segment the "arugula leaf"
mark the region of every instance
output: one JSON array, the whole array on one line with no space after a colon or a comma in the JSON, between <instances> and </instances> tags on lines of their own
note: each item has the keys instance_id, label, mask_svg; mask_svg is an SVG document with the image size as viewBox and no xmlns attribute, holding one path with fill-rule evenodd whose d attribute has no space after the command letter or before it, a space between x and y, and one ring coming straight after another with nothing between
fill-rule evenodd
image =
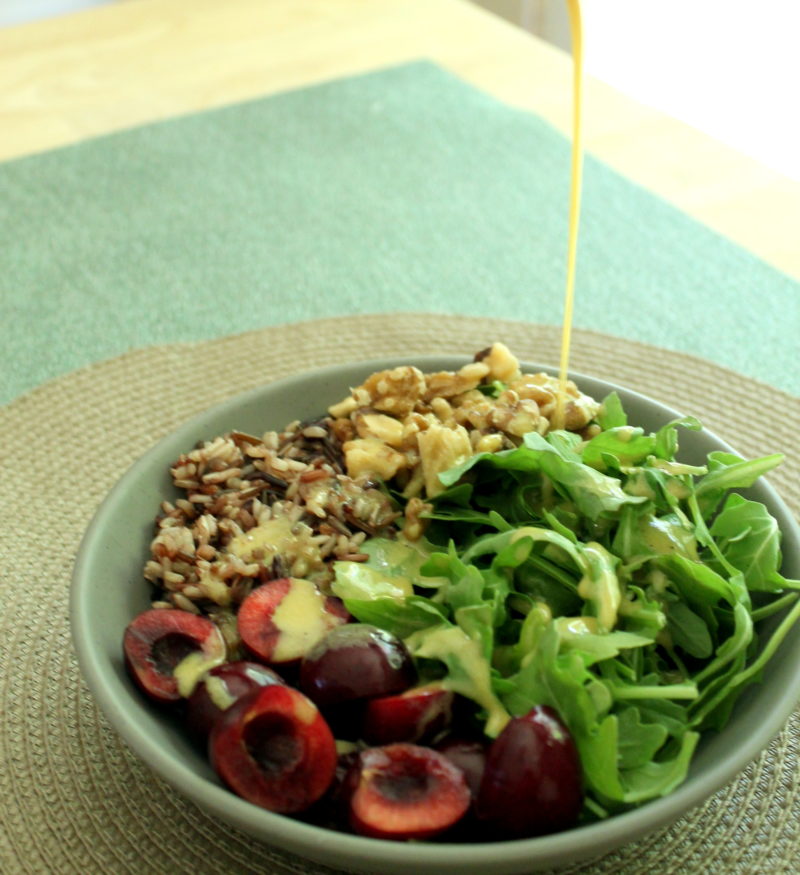
<instances>
[{"instance_id":1,"label":"arugula leaf","mask_svg":"<svg viewBox=\"0 0 800 875\"><path fill-rule=\"evenodd\" d=\"M701 659L706 659L713 654L713 641L707 625L700 616L693 611L685 602L677 600L668 604L667 615L667 627L673 643L691 656Z\"/></svg>"},{"instance_id":2,"label":"arugula leaf","mask_svg":"<svg viewBox=\"0 0 800 875\"><path fill-rule=\"evenodd\" d=\"M627 425L627 417L624 411L622 403L617 392L612 390L602 401L596 418L598 423L603 431Z\"/></svg>"},{"instance_id":3,"label":"arugula leaf","mask_svg":"<svg viewBox=\"0 0 800 875\"><path fill-rule=\"evenodd\" d=\"M588 669L592 660L577 650L559 653L560 637L554 625L550 625L538 638L537 645L514 678L515 690L502 697L511 713L524 713L535 704L549 704L559 712L567 724L576 742L587 782L603 803L631 804L669 792L684 778L697 738L697 733L682 731L677 753L662 760L641 762L642 746L635 748L630 739L632 713L626 713L624 727L628 734L622 740L624 755L621 760L617 714L608 712L613 703L606 688ZM660 748L667 733L659 720L646 732L645 750L656 742ZM631 706L625 704L623 711L628 712ZM621 768L626 759L630 767Z\"/></svg>"},{"instance_id":4,"label":"arugula leaf","mask_svg":"<svg viewBox=\"0 0 800 875\"><path fill-rule=\"evenodd\" d=\"M343 598L346 610L360 622L376 626L390 632L400 638L405 638L417 632L442 623L446 618L442 609L429 599L417 596L411 596L401 601L390 598L381 597L370 599Z\"/></svg>"},{"instance_id":5,"label":"arugula leaf","mask_svg":"<svg viewBox=\"0 0 800 875\"><path fill-rule=\"evenodd\" d=\"M451 486L459 481L464 474L479 465L485 465L490 468L501 470L527 471L531 472L539 469L537 456L527 451L527 447L523 446L512 450L500 451L496 453L485 452L474 455L462 463L442 472L439 476L440 482L446 486Z\"/></svg>"},{"instance_id":6,"label":"arugula leaf","mask_svg":"<svg viewBox=\"0 0 800 875\"><path fill-rule=\"evenodd\" d=\"M578 586L578 594L591 603L599 630L608 634L614 627L621 598L621 591L615 568L618 560L598 543L588 543L582 550L586 571Z\"/></svg>"},{"instance_id":7,"label":"arugula leaf","mask_svg":"<svg viewBox=\"0 0 800 875\"><path fill-rule=\"evenodd\" d=\"M662 722L647 722L643 720L641 710L635 706L628 706L617 713L617 761L620 769L631 769L643 766L653 759L668 737L668 731Z\"/></svg>"},{"instance_id":8,"label":"arugula leaf","mask_svg":"<svg viewBox=\"0 0 800 875\"><path fill-rule=\"evenodd\" d=\"M659 633L665 626L667 621L663 608L662 600L648 597L642 588L634 585L628 585L618 608L618 615L622 617L625 628L630 631L655 640Z\"/></svg>"},{"instance_id":9,"label":"arugula leaf","mask_svg":"<svg viewBox=\"0 0 800 875\"><path fill-rule=\"evenodd\" d=\"M672 421L661 427L654 436L654 455L661 459L670 461L674 459L678 449L678 436L677 427L683 427L692 430L699 430L703 427L695 417L687 416Z\"/></svg>"},{"instance_id":10,"label":"arugula leaf","mask_svg":"<svg viewBox=\"0 0 800 875\"><path fill-rule=\"evenodd\" d=\"M388 575L383 571L365 563L350 561L340 561L333 564L335 577L332 587L333 593L343 599L367 599L384 598L400 600L413 594L413 585L409 579Z\"/></svg>"},{"instance_id":11,"label":"arugula leaf","mask_svg":"<svg viewBox=\"0 0 800 875\"><path fill-rule=\"evenodd\" d=\"M484 579L479 570L473 565L466 565L455 557L450 558L451 578L452 582L445 595L445 601L455 611L462 607L468 607L472 605L479 605L483 600Z\"/></svg>"},{"instance_id":12,"label":"arugula leaf","mask_svg":"<svg viewBox=\"0 0 800 875\"><path fill-rule=\"evenodd\" d=\"M746 460L729 452L715 451L708 454L709 472L696 484L695 493L704 518L708 519L715 510L725 493L731 489L746 488L752 486L758 478L779 465L784 459L783 454L773 454L752 460Z\"/></svg>"},{"instance_id":13,"label":"arugula leaf","mask_svg":"<svg viewBox=\"0 0 800 875\"><path fill-rule=\"evenodd\" d=\"M514 691L502 697L503 701L512 714L524 714L537 704L545 704L555 708L565 721L572 732L581 735L590 735L596 730L599 720L611 706L612 702L607 690L588 669L587 662L591 664L576 648L560 654L560 636L554 624L550 623L541 631L535 647L523 657L521 669L510 679L514 682Z\"/></svg>"},{"instance_id":14,"label":"arugula leaf","mask_svg":"<svg viewBox=\"0 0 800 875\"><path fill-rule=\"evenodd\" d=\"M652 760L636 768L621 771L621 783L624 789L622 801L629 804L635 804L659 796L663 796L673 791L685 778L695 749L700 736L698 732L686 731L682 736L672 755L664 759Z\"/></svg>"},{"instance_id":15,"label":"arugula leaf","mask_svg":"<svg viewBox=\"0 0 800 875\"><path fill-rule=\"evenodd\" d=\"M575 541L549 529L539 526L523 526L516 529L494 535L489 535L478 539L462 553L463 562L470 562L482 556L499 553L512 543L528 537L535 542L548 543L560 549L561 553L572 559L577 569L583 571L585 566L580 551L579 547Z\"/></svg>"},{"instance_id":16,"label":"arugula leaf","mask_svg":"<svg viewBox=\"0 0 800 875\"><path fill-rule=\"evenodd\" d=\"M580 512L591 520L595 520L603 513L616 514L624 505L642 503L645 499L639 496L634 496L624 492L618 479L604 474L579 461L575 461L565 454L560 452L537 433L533 432L524 436L525 446L536 452L540 470L544 473L555 483L561 486Z\"/></svg>"},{"instance_id":17,"label":"arugula leaf","mask_svg":"<svg viewBox=\"0 0 800 875\"><path fill-rule=\"evenodd\" d=\"M663 555L657 561L658 566L666 572L685 601L691 605L715 605L722 599L732 606L741 599L749 603L749 597L741 585L735 586L733 581L722 576L707 565L699 561L694 561L677 554Z\"/></svg>"},{"instance_id":18,"label":"arugula leaf","mask_svg":"<svg viewBox=\"0 0 800 875\"><path fill-rule=\"evenodd\" d=\"M388 629L404 639L422 674L439 676L444 686L471 700L488 736L495 737L513 715L522 715L536 705L551 705L569 727L579 751L587 789L586 812L602 816L669 792L684 779L701 731L723 727L743 686L756 680L800 613L800 584L781 575L780 532L765 506L727 491L747 487L782 460L778 453L749 462L731 453L710 453L707 467L687 465L677 459L679 429L701 427L691 416L669 422L652 435L629 425L619 398L612 392L596 417L602 431L588 440L567 431L527 434L520 447L493 454L479 454L439 476L446 488L433 502L427 540L415 546L376 538L365 541L366 563L337 562L332 588L356 619ZM754 623L779 613L774 630L759 646ZM750 594L760 593L754 609Z\"/></svg>"},{"instance_id":19,"label":"arugula leaf","mask_svg":"<svg viewBox=\"0 0 800 875\"><path fill-rule=\"evenodd\" d=\"M565 650L571 648L580 650L588 657L586 664L591 664L598 661L611 659L617 656L621 650L648 646L653 644L653 639L633 632L619 630L605 633L591 633L585 625L581 628L581 620L573 620L562 624L557 621L562 646Z\"/></svg>"},{"instance_id":20,"label":"arugula leaf","mask_svg":"<svg viewBox=\"0 0 800 875\"><path fill-rule=\"evenodd\" d=\"M548 559L538 554L532 554L529 559L514 570L513 583L517 593L526 595L547 604L554 615L568 616L579 613L583 603L577 592L577 579L565 569Z\"/></svg>"},{"instance_id":21,"label":"arugula leaf","mask_svg":"<svg viewBox=\"0 0 800 875\"><path fill-rule=\"evenodd\" d=\"M652 435L645 435L643 429L629 426L622 426L601 432L586 443L581 455L583 463L602 471L607 469L607 457L611 455L616 461L618 470L638 464L654 453L656 444L655 439Z\"/></svg>"},{"instance_id":22,"label":"arugula leaf","mask_svg":"<svg viewBox=\"0 0 800 875\"><path fill-rule=\"evenodd\" d=\"M626 508L623 512L611 545L612 552L621 558L625 564L641 565L646 559L675 553L689 559L698 559L697 546L693 529L686 526L685 521L675 514L670 513L659 517L652 513L630 508Z\"/></svg>"},{"instance_id":23,"label":"arugula leaf","mask_svg":"<svg viewBox=\"0 0 800 875\"><path fill-rule=\"evenodd\" d=\"M780 533L777 523L763 504L747 500L736 494L729 496L722 510L713 523L710 530L727 562L742 573L748 589L752 591L775 591L781 588L773 576L781 565Z\"/></svg>"}]
</instances>

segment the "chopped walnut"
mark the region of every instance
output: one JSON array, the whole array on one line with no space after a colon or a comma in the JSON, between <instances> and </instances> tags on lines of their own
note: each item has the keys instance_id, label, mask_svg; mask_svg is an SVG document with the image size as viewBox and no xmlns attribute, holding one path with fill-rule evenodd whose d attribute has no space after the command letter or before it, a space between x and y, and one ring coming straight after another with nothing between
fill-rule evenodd
<instances>
[{"instance_id":1,"label":"chopped walnut","mask_svg":"<svg viewBox=\"0 0 800 875\"><path fill-rule=\"evenodd\" d=\"M554 379L545 374L537 375L523 375L507 383L508 388L516 392L520 398L534 400L541 408L555 403L557 391L557 385L550 389L545 383Z\"/></svg>"},{"instance_id":2,"label":"chopped walnut","mask_svg":"<svg viewBox=\"0 0 800 875\"><path fill-rule=\"evenodd\" d=\"M473 452L468 433L463 426L448 428L442 425L433 425L418 435L420 458L424 479L426 492L429 497L434 497L445 489L437 476L441 473L471 457Z\"/></svg>"},{"instance_id":3,"label":"chopped walnut","mask_svg":"<svg viewBox=\"0 0 800 875\"><path fill-rule=\"evenodd\" d=\"M332 417L331 431L345 443L345 463L350 476L396 479L396 485L408 499L426 493L430 498L443 490L437 475L476 453L498 451L519 446L525 434L532 432L544 434L553 426L559 389L559 379L546 373L521 374L518 360L503 343L496 343L476 355L475 360L456 371L443 371L426 375L413 366L403 366L373 374L362 385L352 389L349 397L329 409ZM568 380L565 387L564 428L585 435L596 417L599 405ZM188 467L180 473L193 483L199 475ZM226 458L220 464L229 469L235 466L235 460Z\"/></svg>"},{"instance_id":4,"label":"chopped walnut","mask_svg":"<svg viewBox=\"0 0 800 875\"><path fill-rule=\"evenodd\" d=\"M372 406L377 410L387 412L399 417L405 416L413 410L418 400L424 395L426 388L425 377L418 368L411 366L401 366L396 368L376 373L367 379L361 388L368 394Z\"/></svg>"},{"instance_id":5,"label":"chopped walnut","mask_svg":"<svg viewBox=\"0 0 800 875\"><path fill-rule=\"evenodd\" d=\"M487 366L487 377L489 382L496 380L503 382L507 382L520 375L519 364L517 359L503 343L497 342L477 355L476 360Z\"/></svg>"},{"instance_id":6,"label":"chopped walnut","mask_svg":"<svg viewBox=\"0 0 800 875\"><path fill-rule=\"evenodd\" d=\"M403 442L404 427L402 421L385 414L364 411L354 414L355 428L360 438L376 438L383 441L390 446L396 448L400 447Z\"/></svg>"},{"instance_id":7,"label":"chopped walnut","mask_svg":"<svg viewBox=\"0 0 800 875\"><path fill-rule=\"evenodd\" d=\"M535 401L528 399L522 399L512 390L506 390L498 398L490 418L492 424L499 430L520 438L525 434L532 431L540 432L547 429L549 423L540 416L539 408Z\"/></svg>"},{"instance_id":8,"label":"chopped walnut","mask_svg":"<svg viewBox=\"0 0 800 875\"><path fill-rule=\"evenodd\" d=\"M471 435L471 441L475 453L493 453L502 450L504 445L504 439L502 434L496 433L488 434L484 435L477 431L473 431Z\"/></svg>"},{"instance_id":9,"label":"chopped walnut","mask_svg":"<svg viewBox=\"0 0 800 875\"><path fill-rule=\"evenodd\" d=\"M595 401L588 396L582 395L579 398L567 400L564 410L564 427L569 430L574 431L579 431L587 426L597 414L599 406Z\"/></svg>"},{"instance_id":10,"label":"chopped walnut","mask_svg":"<svg viewBox=\"0 0 800 875\"><path fill-rule=\"evenodd\" d=\"M427 389L424 396L426 400L438 398L449 398L459 395L476 388L489 373L489 366L482 362L474 362L466 365L456 372L441 372L429 375L426 377Z\"/></svg>"},{"instance_id":11,"label":"chopped walnut","mask_svg":"<svg viewBox=\"0 0 800 875\"><path fill-rule=\"evenodd\" d=\"M351 440L343 446L348 474L355 479L363 477L367 479L375 477L388 481L393 478L406 463L406 456L390 447L378 438L371 437Z\"/></svg>"}]
</instances>

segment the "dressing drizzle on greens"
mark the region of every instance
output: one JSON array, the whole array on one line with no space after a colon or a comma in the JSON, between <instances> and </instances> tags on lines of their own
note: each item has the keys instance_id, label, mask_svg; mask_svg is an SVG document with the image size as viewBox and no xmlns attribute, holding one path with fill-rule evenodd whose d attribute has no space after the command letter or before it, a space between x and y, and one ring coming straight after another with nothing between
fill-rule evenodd
<instances>
[{"instance_id":1,"label":"dressing drizzle on greens","mask_svg":"<svg viewBox=\"0 0 800 875\"><path fill-rule=\"evenodd\" d=\"M602 403L599 434L587 440L571 432L529 433L518 448L478 455L439 475L445 490L433 499L425 538L415 542L374 538L363 543L368 562L336 562L333 589L357 620L384 628L405 640L423 678L437 679L475 704L475 720L489 737L496 737L510 718L541 704L554 707L572 732L580 754L586 787L586 816L596 817L667 794L684 780L701 732L723 728L740 691L755 680L800 613L799 582L781 576L780 531L764 505L730 491L745 488L782 461L780 453L749 461L726 452L711 452L703 468L677 462L679 428L700 429L693 417L675 421L650 434L628 425L620 400L614 393ZM760 640L755 623L781 610L787 612L768 638Z\"/></svg>"}]
</instances>

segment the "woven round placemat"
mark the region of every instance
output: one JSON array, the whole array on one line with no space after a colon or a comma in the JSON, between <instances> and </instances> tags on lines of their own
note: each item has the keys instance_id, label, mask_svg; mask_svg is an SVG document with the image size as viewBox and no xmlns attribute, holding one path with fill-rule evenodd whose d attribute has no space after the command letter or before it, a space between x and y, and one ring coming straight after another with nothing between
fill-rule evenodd
<instances>
[{"instance_id":1,"label":"woven round placemat","mask_svg":"<svg viewBox=\"0 0 800 875\"><path fill-rule=\"evenodd\" d=\"M137 350L51 381L0 410L0 486L2 497L0 656L0 869L5 873L306 873L326 870L286 855L218 823L175 793L126 748L97 709L80 676L70 639L67 603L72 564L80 538L100 500L135 458L188 417L231 395L287 374L339 362L426 352L471 353L501 339L523 360L557 362L559 329L500 320L421 314L396 314L338 318L270 328L220 340ZM796 712L785 729L735 781L673 825L600 859L564 870L583 873L714 872L796 872L800 867L800 713ZM574 332L573 369L628 386L694 415L748 456L782 450L795 454L770 478L794 512L800 515L800 458L795 451L800 425L800 400L698 358L585 331Z\"/></svg>"}]
</instances>

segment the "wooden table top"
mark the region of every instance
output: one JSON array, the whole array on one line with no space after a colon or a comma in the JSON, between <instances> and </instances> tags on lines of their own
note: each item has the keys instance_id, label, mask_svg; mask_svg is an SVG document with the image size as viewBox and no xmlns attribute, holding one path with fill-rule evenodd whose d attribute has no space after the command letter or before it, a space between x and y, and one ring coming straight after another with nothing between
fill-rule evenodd
<instances>
[{"instance_id":1,"label":"wooden table top","mask_svg":"<svg viewBox=\"0 0 800 875\"><path fill-rule=\"evenodd\" d=\"M533 111L569 134L571 106L571 62L563 52L463 0L228 0L125 0L73 14L0 30L0 160L27 155L127 127L426 57L503 101ZM800 185L688 126L628 98L591 78L586 84L585 137L587 149L614 168L791 275L800 278Z\"/></svg>"}]
</instances>

